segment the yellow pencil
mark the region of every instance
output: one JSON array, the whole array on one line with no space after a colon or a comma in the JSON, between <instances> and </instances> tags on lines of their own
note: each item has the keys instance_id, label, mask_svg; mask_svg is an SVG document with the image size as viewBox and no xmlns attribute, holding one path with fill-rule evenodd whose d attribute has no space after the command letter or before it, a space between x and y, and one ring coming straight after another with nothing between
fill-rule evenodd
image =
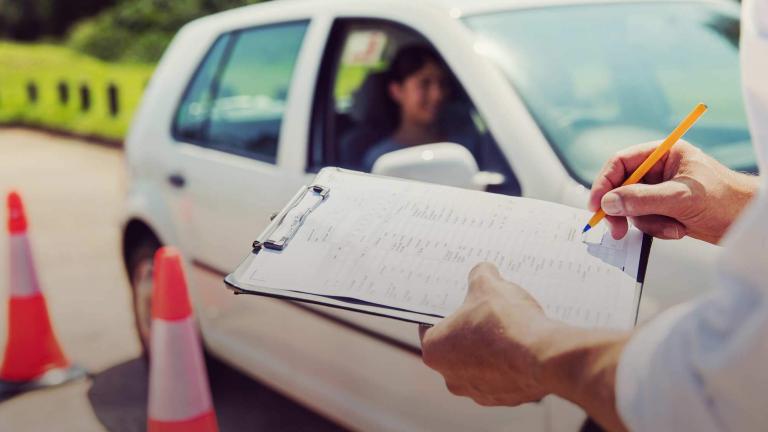
<instances>
[{"instance_id":1,"label":"yellow pencil","mask_svg":"<svg viewBox=\"0 0 768 432\"><path fill-rule=\"evenodd\" d=\"M624 186L639 182L649 171L693 125L708 108L705 104L699 103L688 115L670 134L622 184ZM596 225L607 215L601 207L592 217L582 231L586 232Z\"/></svg>"}]
</instances>

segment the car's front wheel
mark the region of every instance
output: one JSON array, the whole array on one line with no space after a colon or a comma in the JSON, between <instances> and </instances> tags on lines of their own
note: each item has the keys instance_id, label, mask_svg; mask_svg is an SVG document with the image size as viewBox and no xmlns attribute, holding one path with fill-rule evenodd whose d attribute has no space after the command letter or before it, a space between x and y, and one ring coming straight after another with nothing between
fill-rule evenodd
<instances>
[{"instance_id":1,"label":"car's front wheel","mask_svg":"<svg viewBox=\"0 0 768 432\"><path fill-rule=\"evenodd\" d=\"M147 237L137 242L135 246L128 252L127 268L131 286L135 324L136 328L143 350L143 355L148 356L150 344L150 331L152 319L152 300L154 255L161 245L155 238Z\"/></svg>"}]
</instances>

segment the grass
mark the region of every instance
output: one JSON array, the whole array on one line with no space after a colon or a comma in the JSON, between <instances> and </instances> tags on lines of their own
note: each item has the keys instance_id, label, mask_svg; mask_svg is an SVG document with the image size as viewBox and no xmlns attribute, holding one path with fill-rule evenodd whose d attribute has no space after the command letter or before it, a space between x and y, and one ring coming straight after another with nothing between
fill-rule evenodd
<instances>
[{"instance_id":1,"label":"grass","mask_svg":"<svg viewBox=\"0 0 768 432\"><path fill-rule=\"evenodd\" d=\"M0 42L0 124L21 124L44 127L82 135L116 140L120 140L125 136L133 114L139 103L143 90L153 71L155 65L118 63L107 63L81 54L62 46L42 44L24 44ZM117 91L117 111L114 115L109 108L108 86L114 86ZM91 102L87 108L82 105L81 88L86 88ZM59 86L66 87L67 99L62 101ZM33 86L37 97L33 101L30 92Z\"/></svg>"}]
</instances>

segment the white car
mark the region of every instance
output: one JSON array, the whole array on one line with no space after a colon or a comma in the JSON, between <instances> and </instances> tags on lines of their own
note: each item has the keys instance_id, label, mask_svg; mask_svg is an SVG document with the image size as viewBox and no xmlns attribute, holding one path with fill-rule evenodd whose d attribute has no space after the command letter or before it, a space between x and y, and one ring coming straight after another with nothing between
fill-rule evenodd
<instances>
[{"instance_id":1,"label":"white car","mask_svg":"<svg viewBox=\"0 0 768 432\"><path fill-rule=\"evenodd\" d=\"M376 172L585 206L591 179L610 154L627 145L664 137L699 100L712 108L686 137L736 170L756 170L739 89L738 47L738 4L730 1L516 0L483 1L353 0L291 0L244 7L197 20L183 27L167 50L149 84L126 141L129 186L124 217L124 258L133 289L137 328L146 347L149 330L152 254L159 245L177 245L184 254L197 317L208 351L345 427L363 430L577 430L585 415L557 397L516 408L486 408L449 394L441 378L422 364L416 328L410 324L344 311L263 298L232 295L221 280L248 253L251 242L286 201L323 166L360 167L363 151L387 133L393 119L382 114L380 88L383 72L399 48L413 43L432 45L451 70L453 91L442 125L460 130L467 140L426 148L414 147L385 155L373 166ZM654 242L641 305L641 319L707 289L714 247L692 241Z\"/></svg>"}]
</instances>

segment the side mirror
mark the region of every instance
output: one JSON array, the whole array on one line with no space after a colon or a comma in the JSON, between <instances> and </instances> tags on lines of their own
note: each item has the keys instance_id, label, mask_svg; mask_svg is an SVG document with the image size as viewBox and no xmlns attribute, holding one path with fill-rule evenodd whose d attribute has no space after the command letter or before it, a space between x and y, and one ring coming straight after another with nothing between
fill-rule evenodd
<instances>
[{"instance_id":1,"label":"side mirror","mask_svg":"<svg viewBox=\"0 0 768 432\"><path fill-rule=\"evenodd\" d=\"M484 190L487 186L500 184L505 181L503 174L480 171L476 161L471 153L463 146L453 143L437 143L411 147L387 153L378 158L372 168L372 174L403 178L464 188L480 190Z\"/></svg>"}]
</instances>

